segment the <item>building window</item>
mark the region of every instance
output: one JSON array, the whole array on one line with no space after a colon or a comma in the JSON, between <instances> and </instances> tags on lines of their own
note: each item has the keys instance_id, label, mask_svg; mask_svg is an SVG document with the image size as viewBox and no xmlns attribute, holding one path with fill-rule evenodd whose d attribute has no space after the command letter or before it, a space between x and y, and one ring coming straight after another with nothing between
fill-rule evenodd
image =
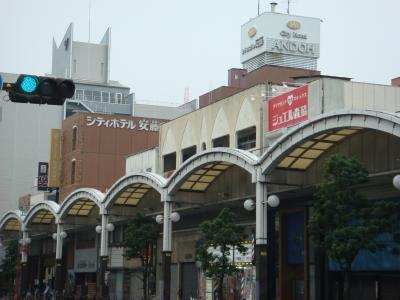
<instances>
[{"instance_id":1,"label":"building window","mask_svg":"<svg viewBox=\"0 0 400 300\"><path fill-rule=\"evenodd\" d=\"M72 160L71 165L71 173L70 180L71 184L74 184L75 182L75 178L76 164L76 160L74 160L76 159Z\"/></svg>"},{"instance_id":2,"label":"building window","mask_svg":"<svg viewBox=\"0 0 400 300\"><path fill-rule=\"evenodd\" d=\"M238 149L247 150L256 148L256 127L254 126L237 132L237 147Z\"/></svg>"},{"instance_id":3,"label":"building window","mask_svg":"<svg viewBox=\"0 0 400 300\"><path fill-rule=\"evenodd\" d=\"M93 101L93 95L92 91L85 90L84 93L84 100L87 101Z\"/></svg>"},{"instance_id":4,"label":"building window","mask_svg":"<svg viewBox=\"0 0 400 300\"><path fill-rule=\"evenodd\" d=\"M101 92L99 91L93 91L93 101L100 102L101 102Z\"/></svg>"},{"instance_id":5,"label":"building window","mask_svg":"<svg viewBox=\"0 0 400 300\"><path fill-rule=\"evenodd\" d=\"M77 128L78 127L74 126L72 132L72 149L73 151L76 150L77 136Z\"/></svg>"},{"instance_id":6,"label":"building window","mask_svg":"<svg viewBox=\"0 0 400 300\"><path fill-rule=\"evenodd\" d=\"M84 98L84 91L82 90L76 90L75 95L74 99L75 98L77 100L83 100Z\"/></svg>"},{"instance_id":7,"label":"building window","mask_svg":"<svg viewBox=\"0 0 400 300\"><path fill-rule=\"evenodd\" d=\"M104 63L101 63L101 67L100 72L101 75L104 75Z\"/></svg>"},{"instance_id":8,"label":"building window","mask_svg":"<svg viewBox=\"0 0 400 300\"><path fill-rule=\"evenodd\" d=\"M229 135L225 135L225 136L220 137L213 140L212 143L213 141L213 146L214 148L219 147L229 147Z\"/></svg>"},{"instance_id":9,"label":"building window","mask_svg":"<svg viewBox=\"0 0 400 300\"><path fill-rule=\"evenodd\" d=\"M204 141L202 144L202 151L205 151L206 149L206 144Z\"/></svg>"},{"instance_id":10,"label":"building window","mask_svg":"<svg viewBox=\"0 0 400 300\"><path fill-rule=\"evenodd\" d=\"M191 146L193 147L189 147L182 150L182 162L186 161L187 159L196 154L196 146Z\"/></svg>"},{"instance_id":11,"label":"building window","mask_svg":"<svg viewBox=\"0 0 400 300\"><path fill-rule=\"evenodd\" d=\"M110 92L110 103L115 103L115 94L116 93Z\"/></svg>"},{"instance_id":12,"label":"building window","mask_svg":"<svg viewBox=\"0 0 400 300\"><path fill-rule=\"evenodd\" d=\"M164 172L169 172L167 171L175 170L176 168L176 153L174 152L175 153L168 154L164 156L163 155L163 160Z\"/></svg>"},{"instance_id":13,"label":"building window","mask_svg":"<svg viewBox=\"0 0 400 300\"><path fill-rule=\"evenodd\" d=\"M125 104L123 103L122 102L122 94L120 93L116 93L116 100L118 104Z\"/></svg>"},{"instance_id":14,"label":"building window","mask_svg":"<svg viewBox=\"0 0 400 300\"><path fill-rule=\"evenodd\" d=\"M77 71L77 62L75 58L73 61L73 72L76 73Z\"/></svg>"},{"instance_id":15,"label":"building window","mask_svg":"<svg viewBox=\"0 0 400 300\"><path fill-rule=\"evenodd\" d=\"M109 92L101 92L102 98L102 102L107 103L110 101L110 96Z\"/></svg>"},{"instance_id":16,"label":"building window","mask_svg":"<svg viewBox=\"0 0 400 300\"><path fill-rule=\"evenodd\" d=\"M121 244L124 240L124 227L121 223L120 225L116 225L114 230L115 231L111 232L111 240L110 242L114 244Z\"/></svg>"}]
</instances>

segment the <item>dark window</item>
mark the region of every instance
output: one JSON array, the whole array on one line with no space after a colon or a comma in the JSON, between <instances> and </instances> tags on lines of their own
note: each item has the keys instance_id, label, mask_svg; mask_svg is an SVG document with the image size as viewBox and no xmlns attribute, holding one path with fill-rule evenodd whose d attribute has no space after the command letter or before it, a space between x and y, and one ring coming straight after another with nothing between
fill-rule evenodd
<instances>
[{"instance_id":1,"label":"dark window","mask_svg":"<svg viewBox=\"0 0 400 300\"><path fill-rule=\"evenodd\" d=\"M163 160L164 172L167 172L171 170L175 170L176 168L176 153L174 152L175 153L168 154L163 157Z\"/></svg>"},{"instance_id":2,"label":"dark window","mask_svg":"<svg viewBox=\"0 0 400 300\"><path fill-rule=\"evenodd\" d=\"M116 225L114 230L111 234L111 243L119 244L123 242L124 240L124 227L121 223L121 225Z\"/></svg>"},{"instance_id":3,"label":"dark window","mask_svg":"<svg viewBox=\"0 0 400 300\"><path fill-rule=\"evenodd\" d=\"M71 184L74 184L75 182L75 172L76 166L76 162L75 160L71 162Z\"/></svg>"},{"instance_id":4,"label":"dark window","mask_svg":"<svg viewBox=\"0 0 400 300\"><path fill-rule=\"evenodd\" d=\"M206 150L206 144L204 141L202 144L202 151Z\"/></svg>"},{"instance_id":5,"label":"dark window","mask_svg":"<svg viewBox=\"0 0 400 300\"><path fill-rule=\"evenodd\" d=\"M220 137L213 140L213 146L214 148L219 147L229 147L229 135L225 135L225 136Z\"/></svg>"},{"instance_id":6,"label":"dark window","mask_svg":"<svg viewBox=\"0 0 400 300\"><path fill-rule=\"evenodd\" d=\"M77 127L75 127L73 128L72 137L72 149L73 151L76 150L77 136Z\"/></svg>"},{"instance_id":7,"label":"dark window","mask_svg":"<svg viewBox=\"0 0 400 300\"><path fill-rule=\"evenodd\" d=\"M252 149L256 147L256 127L254 126L237 132L237 147L238 149L247 150Z\"/></svg>"},{"instance_id":8,"label":"dark window","mask_svg":"<svg viewBox=\"0 0 400 300\"><path fill-rule=\"evenodd\" d=\"M196 154L196 146L191 146L193 147L189 147L182 150L182 162L186 161L187 159Z\"/></svg>"}]
</instances>

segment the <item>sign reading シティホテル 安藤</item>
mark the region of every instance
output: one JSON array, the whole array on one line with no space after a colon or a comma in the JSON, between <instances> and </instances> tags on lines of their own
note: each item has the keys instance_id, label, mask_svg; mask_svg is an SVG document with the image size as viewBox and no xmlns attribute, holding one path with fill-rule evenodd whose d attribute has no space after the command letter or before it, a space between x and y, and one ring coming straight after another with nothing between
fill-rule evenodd
<instances>
[{"instance_id":1,"label":"sign reading \u30b7\u30c6\u30a3\u30db\u30c6\u30eb \u5b89\u85e4","mask_svg":"<svg viewBox=\"0 0 400 300\"><path fill-rule=\"evenodd\" d=\"M149 119L141 119L137 121L131 119L119 118L108 119L103 117L86 116L86 126L113 128L127 129L145 131L150 131L154 132L159 131L160 125L159 120Z\"/></svg>"}]
</instances>

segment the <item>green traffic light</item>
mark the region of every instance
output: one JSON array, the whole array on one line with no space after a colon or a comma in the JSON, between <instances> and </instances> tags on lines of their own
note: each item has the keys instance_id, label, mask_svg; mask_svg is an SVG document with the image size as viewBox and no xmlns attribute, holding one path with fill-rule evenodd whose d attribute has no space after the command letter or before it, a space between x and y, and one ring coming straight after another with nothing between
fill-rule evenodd
<instances>
[{"instance_id":1,"label":"green traffic light","mask_svg":"<svg viewBox=\"0 0 400 300\"><path fill-rule=\"evenodd\" d=\"M24 76L21 82L20 83L20 88L23 92L28 93L32 93L36 91L38 87L39 83L39 81L37 77L35 76Z\"/></svg>"}]
</instances>

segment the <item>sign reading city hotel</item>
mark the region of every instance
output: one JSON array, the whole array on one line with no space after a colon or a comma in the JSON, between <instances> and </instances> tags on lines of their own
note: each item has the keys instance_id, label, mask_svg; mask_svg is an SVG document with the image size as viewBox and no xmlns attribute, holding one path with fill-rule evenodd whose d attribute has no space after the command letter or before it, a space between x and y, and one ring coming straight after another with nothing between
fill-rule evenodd
<instances>
[{"instance_id":1,"label":"sign reading city hotel","mask_svg":"<svg viewBox=\"0 0 400 300\"><path fill-rule=\"evenodd\" d=\"M294 125L299 123L308 119L308 85L304 86L270 99L268 103L268 131L272 131Z\"/></svg>"},{"instance_id":2,"label":"sign reading city hotel","mask_svg":"<svg viewBox=\"0 0 400 300\"><path fill-rule=\"evenodd\" d=\"M111 119L107 119L103 117L98 117L86 116L86 126L103 127L112 128L129 129L133 130L133 129L145 131L159 131L160 124L158 120L141 119L137 122L130 119L116 118Z\"/></svg>"}]
</instances>

